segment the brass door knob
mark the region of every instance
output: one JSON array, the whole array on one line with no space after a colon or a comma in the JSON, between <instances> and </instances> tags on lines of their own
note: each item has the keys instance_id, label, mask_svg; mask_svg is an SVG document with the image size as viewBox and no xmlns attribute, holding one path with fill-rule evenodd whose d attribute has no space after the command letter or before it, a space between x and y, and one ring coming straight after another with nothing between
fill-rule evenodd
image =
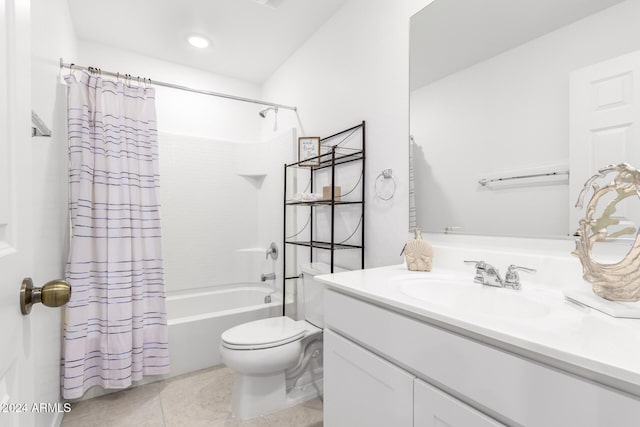
<instances>
[{"instance_id":1,"label":"brass door knob","mask_svg":"<svg viewBox=\"0 0 640 427\"><path fill-rule=\"evenodd\" d=\"M33 282L31 278L25 278L22 282L20 292L20 305L22 314L26 315L30 313L32 305L37 303L41 303L49 307L58 307L64 305L69 301L71 294L71 287L69 283L63 280L54 280L47 282L43 287L34 287Z\"/></svg>"}]
</instances>

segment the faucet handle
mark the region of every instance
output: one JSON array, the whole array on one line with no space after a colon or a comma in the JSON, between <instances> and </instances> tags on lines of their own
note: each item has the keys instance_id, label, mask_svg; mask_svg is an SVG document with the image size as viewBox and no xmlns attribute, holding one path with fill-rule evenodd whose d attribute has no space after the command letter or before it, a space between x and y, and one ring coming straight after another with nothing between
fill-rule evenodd
<instances>
[{"instance_id":1,"label":"faucet handle","mask_svg":"<svg viewBox=\"0 0 640 427\"><path fill-rule=\"evenodd\" d=\"M470 264L474 264L476 269L475 275L474 278L474 282L477 283L484 284L484 278L482 273L485 269L487 264L483 261L464 260L464 263Z\"/></svg>"},{"instance_id":2,"label":"faucet handle","mask_svg":"<svg viewBox=\"0 0 640 427\"><path fill-rule=\"evenodd\" d=\"M512 273L518 274L517 273L517 271L522 271L530 273L534 273L538 270L531 268L519 266L513 264L508 267L508 269L507 274Z\"/></svg>"},{"instance_id":3,"label":"faucet handle","mask_svg":"<svg viewBox=\"0 0 640 427\"><path fill-rule=\"evenodd\" d=\"M529 273L534 273L538 270L531 268L519 266L513 264L509 266L505 276L505 286L509 286L517 290L521 289L521 285L518 271L523 271Z\"/></svg>"},{"instance_id":4,"label":"faucet handle","mask_svg":"<svg viewBox=\"0 0 640 427\"><path fill-rule=\"evenodd\" d=\"M277 260L278 256L278 250L277 246L275 242L271 242L269 248L266 249L266 255L265 259L268 259L270 255L273 260Z\"/></svg>"},{"instance_id":5,"label":"faucet handle","mask_svg":"<svg viewBox=\"0 0 640 427\"><path fill-rule=\"evenodd\" d=\"M485 261L477 261L469 260L465 260L462 262L469 264L475 264L475 267L478 268L484 268L486 265Z\"/></svg>"}]
</instances>

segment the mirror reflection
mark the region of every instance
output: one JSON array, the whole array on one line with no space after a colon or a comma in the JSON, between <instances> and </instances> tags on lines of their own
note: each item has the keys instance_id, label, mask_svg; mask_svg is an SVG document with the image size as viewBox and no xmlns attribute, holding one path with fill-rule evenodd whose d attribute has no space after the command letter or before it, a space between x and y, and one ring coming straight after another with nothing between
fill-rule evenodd
<instances>
[{"instance_id":1,"label":"mirror reflection","mask_svg":"<svg viewBox=\"0 0 640 427\"><path fill-rule=\"evenodd\" d=\"M410 210L410 226L433 232L451 232L469 234L558 237L573 235L584 213L574 207L579 192L586 180L606 164L625 162L640 165L640 132L635 121L640 119L640 85L635 84L640 78L640 39L640 0L543 0L532 2L515 2L511 0L486 0L478 3L461 0L436 0L410 19L410 105L411 165L414 189Z\"/></svg>"}]
</instances>

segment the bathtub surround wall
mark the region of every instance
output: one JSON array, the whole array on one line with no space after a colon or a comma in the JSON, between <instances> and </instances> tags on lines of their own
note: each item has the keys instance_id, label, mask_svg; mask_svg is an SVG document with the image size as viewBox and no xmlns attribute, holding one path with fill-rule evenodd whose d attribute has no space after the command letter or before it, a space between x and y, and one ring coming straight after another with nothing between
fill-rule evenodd
<instances>
[{"instance_id":1,"label":"bathtub surround wall","mask_svg":"<svg viewBox=\"0 0 640 427\"><path fill-rule=\"evenodd\" d=\"M280 290L281 260L266 259L266 249L272 240L281 246L282 234L282 164L292 157L294 133L290 130L270 140L260 143L241 143L161 133L159 137L160 154L161 196L167 290L174 291L240 283L260 282L260 274L276 272L276 284Z\"/></svg>"},{"instance_id":2,"label":"bathtub surround wall","mask_svg":"<svg viewBox=\"0 0 640 427\"><path fill-rule=\"evenodd\" d=\"M68 244L67 170L66 87L59 79L59 57L77 57L77 44L68 6L66 0L31 0L31 100L32 108L52 130L51 138L37 137L31 139L32 153L33 204L31 208L35 226L33 234L37 240L34 244L34 262L29 273L39 286L49 280L63 277ZM26 365L33 368L33 376L37 381L37 386L33 386L35 402L55 403L60 401L60 371L61 309L33 309L23 326L31 332ZM34 427L47 427L59 425L63 414L48 412L32 413Z\"/></svg>"},{"instance_id":3,"label":"bathtub surround wall","mask_svg":"<svg viewBox=\"0 0 640 427\"><path fill-rule=\"evenodd\" d=\"M273 241L278 245L279 254L278 259L274 261L270 258L265 262L265 254L260 254L263 265L263 272L276 272L275 287L282 292L283 240L283 209L282 205L283 179L283 164L295 161L297 154L297 134L295 129L288 129L268 138L262 142L248 147L244 146L240 149L248 151L247 155L238 157L238 171L247 179L251 179L247 174L259 172L264 175L258 193L258 244L262 246ZM297 263L296 259L292 258L287 261ZM245 163L244 158L253 160Z\"/></svg>"}]
</instances>

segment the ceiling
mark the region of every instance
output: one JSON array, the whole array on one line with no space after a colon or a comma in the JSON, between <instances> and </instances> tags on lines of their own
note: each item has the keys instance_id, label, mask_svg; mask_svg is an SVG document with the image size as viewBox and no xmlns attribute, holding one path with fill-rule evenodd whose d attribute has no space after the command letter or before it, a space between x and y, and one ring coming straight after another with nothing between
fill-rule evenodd
<instances>
[{"instance_id":1,"label":"ceiling","mask_svg":"<svg viewBox=\"0 0 640 427\"><path fill-rule=\"evenodd\" d=\"M94 42L139 53L160 59L255 83L262 83L301 45L344 4L346 0L133 0L68 0L76 34L79 40ZM193 33L204 35L211 40L211 45L205 49L194 48L185 41Z\"/></svg>"},{"instance_id":2,"label":"ceiling","mask_svg":"<svg viewBox=\"0 0 640 427\"><path fill-rule=\"evenodd\" d=\"M467 0L438 0L430 4L412 17L410 22L410 88L414 90L455 72L463 69L604 9L621 2L622 0L542 0L530 1L496 0L471 1Z\"/></svg>"}]
</instances>

